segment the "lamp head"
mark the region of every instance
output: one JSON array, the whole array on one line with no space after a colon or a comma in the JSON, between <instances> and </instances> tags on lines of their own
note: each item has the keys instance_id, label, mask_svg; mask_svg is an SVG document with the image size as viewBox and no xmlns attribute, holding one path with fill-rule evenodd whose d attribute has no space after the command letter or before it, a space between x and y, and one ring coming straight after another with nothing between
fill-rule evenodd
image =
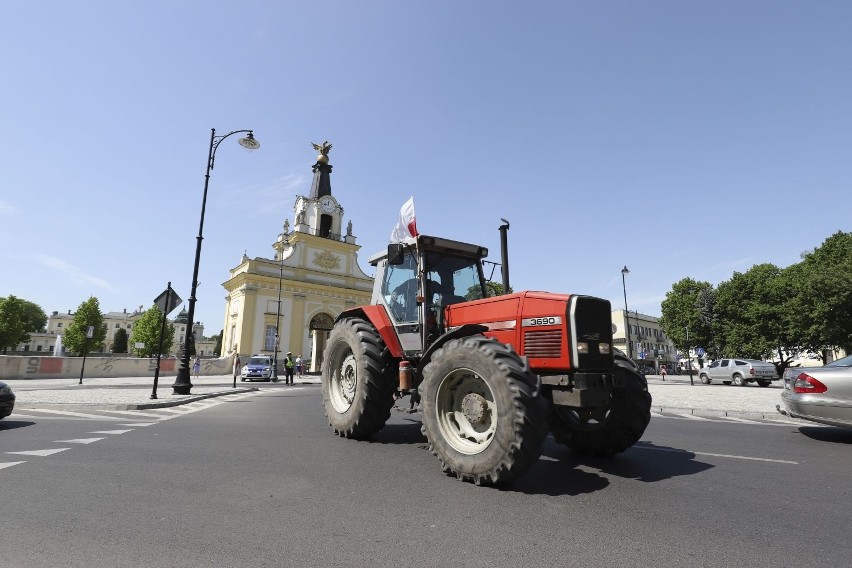
<instances>
[{"instance_id":1,"label":"lamp head","mask_svg":"<svg viewBox=\"0 0 852 568\"><path fill-rule=\"evenodd\" d=\"M621 271L622 275L626 275L629 274L630 271L629 270L625 265Z\"/></svg>"},{"instance_id":2,"label":"lamp head","mask_svg":"<svg viewBox=\"0 0 852 568\"><path fill-rule=\"evenodd\" d=\"M253 132L249 131L247 136L238 140L239 144L245 148L249 150L254 150L260 148L260 143L253 137Z\"/></svg>"}]
</instances>

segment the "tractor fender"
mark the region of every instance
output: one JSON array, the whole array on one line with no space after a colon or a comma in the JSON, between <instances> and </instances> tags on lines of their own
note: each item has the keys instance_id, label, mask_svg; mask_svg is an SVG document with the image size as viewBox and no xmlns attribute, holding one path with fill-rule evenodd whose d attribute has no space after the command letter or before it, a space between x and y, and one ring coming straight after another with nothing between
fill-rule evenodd
<instances>
[{"instance_id":1,"label":"tractor fender","mask_svg":"<svg viewBox=\"0 0 852 568\"><path fill-rule=\"evenodd\" d=\"M423 353L418 364L416 376L422 377L423 370L431 359L431 355L449 341L453 339L475 335L480 335L489 330L488 326L477 324L464 324L445 333L432 343Z\"/></svg>"},{"instance_id":2,"label":"tractor fender","mask_svg":"<svg viewBox=\"0 0 852 568\"><path fill-rule=\"evenodd\" d=\"M354 317L363 319L371 324L376 330L388 348L392 356L398 359L403 357L404 353L393 325L384 307L380 305L367 305L353 308L344 311L336 318L335 323L342 319Z\"/></svg>"}]
</instances>

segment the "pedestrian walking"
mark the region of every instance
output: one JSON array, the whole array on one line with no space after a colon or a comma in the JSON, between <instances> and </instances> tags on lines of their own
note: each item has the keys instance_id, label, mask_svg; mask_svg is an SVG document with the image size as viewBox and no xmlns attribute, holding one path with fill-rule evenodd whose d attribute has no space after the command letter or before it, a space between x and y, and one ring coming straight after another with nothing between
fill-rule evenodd
<instances>
[{"instance_id":1,"label":"pedestrian walking","mask_svg":"<svg viewBox=\"0 0 852 568\"><path fill-rule=\"evenodd\" d=\"M200 371L201 364L200 363L200 358L196 355L192 368L192 370L194 378L198 379Z\"/></svg>"},{"instance_id":2,"label":"pedestrian walking","mask_svg":"<svg viewBox=\"0 0 852 568\"><path fill-rule=\"evenodd\" d=\"M301 355L298 355L295 360L295 366L296 374L297 378L302 378L303 360Z\"/></svg>"},{"instance_id":3,"label":"pedestrian walking","mask_svg":"<svg viewBox=\"0 0 852 568\"><path fill-rule=\"evenodd\" d=\"M661 365L660 372L660 373L662 376L662 380L665 381L666 379L667 373L667 369L666 365Z\"/></svg>"},{"instance_id":4,"label":"pedestrian walking","mask_svg":"<svg viewBox=\"0 0 852 568\"><path fill-rule=\"evenodd\" d=\"M284 362L285 372L285 384L290 385L294 384L294 371L295 363L292 357L292 352L287 352Z\"/></svg>"}]
</instances>

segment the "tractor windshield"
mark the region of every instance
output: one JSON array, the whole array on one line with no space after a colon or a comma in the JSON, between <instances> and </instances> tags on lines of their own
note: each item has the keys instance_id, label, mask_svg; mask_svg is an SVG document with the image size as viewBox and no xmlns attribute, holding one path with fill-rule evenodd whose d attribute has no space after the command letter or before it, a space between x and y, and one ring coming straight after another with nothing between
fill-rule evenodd
<instances>
[{"instance_id":1,"label":"tractor windshield","mask_svg":"<svg viewBox=\"0 0 852 568\"><path fill-rule=\"evenodd\" d=\"M428 252L426 256L427 280L434 289L427 292L432 296L440 294L440 301L433 297L428 298L434 303L439 303L444 305L467 301L483 297L482 283L479 260L469 257L453 256L437 252Z\"/></svg>"}]
</instances>

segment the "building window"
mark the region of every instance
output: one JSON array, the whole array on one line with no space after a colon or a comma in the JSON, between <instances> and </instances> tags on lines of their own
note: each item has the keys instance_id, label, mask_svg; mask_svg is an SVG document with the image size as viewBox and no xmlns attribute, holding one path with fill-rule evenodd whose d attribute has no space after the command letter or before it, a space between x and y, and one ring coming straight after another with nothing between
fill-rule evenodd
<instances>
[{"instance_id":1,"label":"building window","mask_svg":"<svg viewBox=\"0 0 852 568\"><path fill-rule=\"evenodd\" d=\"M114 327L117 329L120 328L120 324L118 323L116 323Z\"/></svg>"},{"instance_id":2,"label":"building window","mask_svg":"<svg viewBox=\"0 0 852 568\"><path fill-rule=\"evenodd\" d=\"M63 325L60 321L59 323L58 321L57 326L59 328L63 327Z\"/></svg>"},{"instance_id":3,"label":"building window","mask_svg":"<svg viewBox=\"0 0 852 568\"><path fill-rule=\"evenodd\" d=\"M42 351L42 347L43 346L39 345L36 347L36 351Z\"/></svg>"},{"instance_id":4,"label":"building window","mask_svg":"<svg viewBox=\"0 0 852 568\"><path fill-rule=\"evenodd\" d=\"M271 351L275 349L275 343L276 325L267 325L265 335L264 350Z\"/></svg>"},{"instance_id":5,"label":"building window","mask_svg":"<svg viewBox=\"0 0 852 568\"><path fill-rule=\"evenodd\" d=\"M49 351L52 352L54 351L54 346L49 346Z\"/></svg>"}]
</instances>

